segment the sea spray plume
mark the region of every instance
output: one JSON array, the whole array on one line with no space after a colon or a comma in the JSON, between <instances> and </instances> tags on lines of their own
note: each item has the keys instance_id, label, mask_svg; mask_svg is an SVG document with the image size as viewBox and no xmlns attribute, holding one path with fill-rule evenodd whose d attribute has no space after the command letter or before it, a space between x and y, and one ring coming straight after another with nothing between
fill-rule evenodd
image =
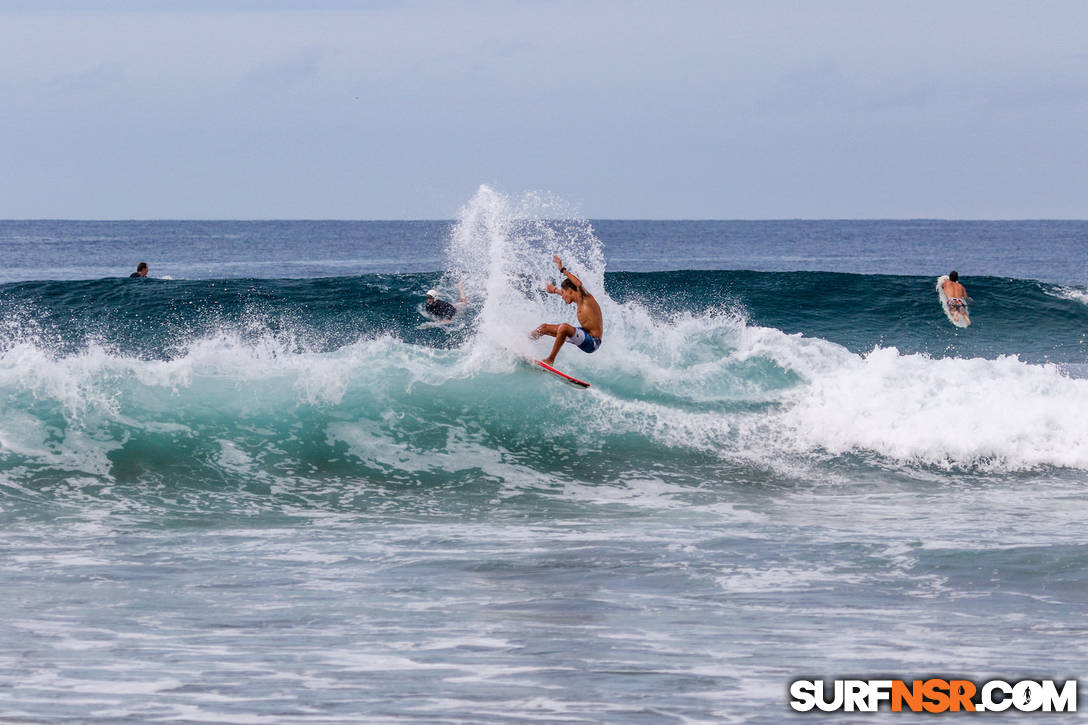
<instances>
[{"instance_id":1,"label":"sea spray plume","mask_svg":"<svg viewBox=\"0 0 1088 725\"><path fill-rule=\"evenodd\" d=\"M596 297L604 314L606 347L591 360L575 355L564 360L564 368L596 375L600 384L590 408L579 412L579 429L585 442L605 446L610 438L634 435L668 448L691 448L749 461L753 458L746 441L738 441L738 423L748 423L735 408L763 407L777 395L762 388L769 378L773 388L797 382L773 363L762 365L741 359L737 370L732 355L745 338L745 311L735 305L725 307L717 294L702 313L670 309L668 300L654 300L650 308L637 299L620 305L605 290L603 248L588 222L571 214L562 202L539 194L527 194L516 202L484 185L464 208L452 232L448 252L450 277L463 282L478 298L481 309L476 337L468 343L464 363L470 370L493 369L496 360L510 359L496 351L503 347L540 355L525 336L541 322L569 320L573 312L557 298L541 291L545 283L558 277L551 256L558 253ZM555 404L564 405L570 401L560 395ZM760 377L748 380L754 369Z\"/></svg>"},{"instance_id":2,"label":"sea spray plume","mask_svg":"<svg viewBox=\"0 0 1088 725\"><path fill-rule=\"evenodd\" d=\"M571 315L561 301L545 294L543 288L547 281L557 279L551 255L558 254L571 266L604 307L607 300L604 288L604 258L601 244L587 221L574 215L567 204L553 197L539 193L525 194L517 201L486 186L481 186L474 197L461 211L451 234L447 251L449 280L462 281L471 302L480 309L476 336L470 347L469 366L478 367L494 356L496 346L510 346L525 352L531 350L525 338L541 321L562 319Z\"/></svg>"},{"instance_id":3,"label":"sea spray plume","mask_svg":"<svg viewBox=\"0 0 1088 725\"><path fill-rule=\"evenodd\" d=\"M528 193L516 200L483 185L463 209L449 239L447 278L461 282L480 309L476 338L469 343L466 364L474 370L503 355L496 355L497 348L508 347L524 353L542 354L545 350L528 342L527 333L543 322L570 321L574 312L557 297L543 292L544 284L560 279L551 256L557 253L595 296L604 314L604 347L590 359L575 354L564 359L563 366L601 375L605 389L629 392L633 381L650 396L668 390L683 397L766 397L746 386L743 392L708 390L692 383L692 364L701 365L697 374L716 375L705 368L716 366L730 340L743 333L747 312L738 304L729 302L720 293L709 296L704 310L676 309L666 295L651 300L635 299L625 303L615 302L606 290L603 246L589 222L580 218L563 201L542 193Z\"/></svg>"}]
</instances>

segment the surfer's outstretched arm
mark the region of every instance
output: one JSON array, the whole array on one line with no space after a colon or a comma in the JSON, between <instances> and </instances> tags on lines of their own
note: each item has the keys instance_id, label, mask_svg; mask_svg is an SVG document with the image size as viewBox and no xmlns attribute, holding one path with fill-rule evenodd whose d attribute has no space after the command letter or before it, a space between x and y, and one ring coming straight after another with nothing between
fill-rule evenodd
<instances>
[{"instance_id":1,"label":"surfer's outstretched arm","mask_svg":"<svg viewBox=\"0 0 1088 725\"><path fill-rule=\"evenodd\" d=\"M557 255L553 255L553 259L555 262L558 270L567 277L576 288L581 291L584 292L581 281L563 265L559 256Z\"/></svg>"}]
</instances>

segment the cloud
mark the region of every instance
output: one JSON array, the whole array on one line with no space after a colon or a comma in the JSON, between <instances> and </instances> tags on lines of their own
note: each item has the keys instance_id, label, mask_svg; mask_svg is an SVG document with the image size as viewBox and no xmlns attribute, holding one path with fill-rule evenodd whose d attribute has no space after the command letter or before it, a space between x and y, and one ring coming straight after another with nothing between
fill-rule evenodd
<instances>
[{"instance_id":1,"label":"cloud","mask_svg":"<svg viewBox=\"0 0 1088 725\"><path fill-rule=\"evenodd\" d=\"M1031 209L1084 210L1082 170L1088 163L1079 125L1088 97L1088 73L1081 29L1088 24L1088 4L986 2L879 4L847 1L659 4L594 1L367 4L341 3L250 2L87 2L51 0L30 4L0 0L0 9L26 9L0 16L0 91L9 102L0 107L0 154L9 160L0 216L260 216L446 217L484 180L512 191L550 187L597 216L714 217L1043 215ZM156 179L136 190L122 179ZM1048 188L1045 201L1031 189Z\"/></svg>"},{"instance_id":2,"label":"cloud","mask_svg":"<svg viewBox=\"0 0 1088 725\"><path fill-rule=\"evenodd\" d=\"M262 86L300 83L310 81L322 74L324 65L332 52L329 48L317 46L308 46L289 51L281 56L260 60L253 69L241 74L240 83L245 86Z\"/></svg>"}]
</instances>

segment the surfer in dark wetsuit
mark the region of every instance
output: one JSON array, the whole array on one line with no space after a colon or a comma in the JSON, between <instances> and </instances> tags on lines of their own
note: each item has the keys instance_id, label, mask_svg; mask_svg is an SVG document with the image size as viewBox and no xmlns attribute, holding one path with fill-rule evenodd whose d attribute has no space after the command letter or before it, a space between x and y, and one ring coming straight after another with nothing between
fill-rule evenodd
<instances>
[{"instance_id":1,"label":"surfer in dark wetsuit","mask_svg":"<svg viewBox=\"0 0 1088 725\"><path fill-rule=\"evenodd\" d=\"M146 262L139 262L135 273L130 274L129 278L139 278L146 277L148 273L148 266Z\"/></svg>"},{"instance_id":2,"label":"surfer in dark wetsuit","mask_svg":"<svg viewBox=\"0 0 1088 725\"><path fill-rule=\"evenodd\" d=\"M580 326L576 327L566 323L558 324L542 324L530 334L530 339L537 339L545 334L556 338L551 354L543 362L551 366L564 342L570 342L586 353L594 353L602 343L603 331L603 317L601 309L594 297L585 290L580 280L562 265L559 255L552 255L559 272L566 276L559 289L549 282L546 288L547 293L560 295L567 304L577 304L577 316Z\"/></svg>"},{"instance_id":3,"label":"surfer in dark wetsuit","mask_svg":"<svg viewBox=\"0 0 1088 725\"><path fill-rule=\"evenodd\" d=\"M439 322L446 323L451 322L458 312L467 304L467 300L464 294L462 286L458 283L458 290L460 297L458 304L452 304L438 297L437 291L433 289L427 290L427 299L425 304L425 308L428 314L436 318Z\"/></svg>"},{"instance_id":4,"label":"surfer in dark wetsuit","mask_svg":"<svg viewBox=\"0 0 1088 725\"><path fill-rule=\"evenodd\" d=\"M967 309L967 302L968 296L965 288L962 284L958 282L958 272L954 270L948 274L948 280L943 283L942 288L945 294L947 301L948 309L954 320L962 318L969 326L970 322Z\"/></svg>"}]
</instances>

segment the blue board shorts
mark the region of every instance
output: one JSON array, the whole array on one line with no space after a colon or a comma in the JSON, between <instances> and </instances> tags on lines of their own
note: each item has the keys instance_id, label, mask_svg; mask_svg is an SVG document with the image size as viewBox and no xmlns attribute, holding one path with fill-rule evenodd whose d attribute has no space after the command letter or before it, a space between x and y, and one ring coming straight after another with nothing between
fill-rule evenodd
<instances>
[{"instance_id":1,"label":"blue board shorts","mask_svg":"<svg viewBox=\"0 0 1088 725\"><path fill-rule=\"evenodd\" d=\"M589 353L595 352L601 345L601 338L595 337L591 335L582 327L576 327L573 335L567 338L566 342L575 345L584 352Z\"/></svg>"}]
</instances>

